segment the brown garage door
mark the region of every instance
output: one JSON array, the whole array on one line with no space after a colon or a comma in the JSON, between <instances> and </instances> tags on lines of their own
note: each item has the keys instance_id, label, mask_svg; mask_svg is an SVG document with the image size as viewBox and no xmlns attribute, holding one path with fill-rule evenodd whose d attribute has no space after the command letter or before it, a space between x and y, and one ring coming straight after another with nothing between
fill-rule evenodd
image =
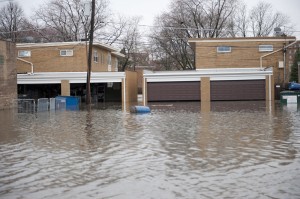
<instances>
[{"instance_id":1,"label":"brown garage door","mask_svg":"<svg viewBox=\"0 0 300 199\"><path fill-rule=\"evenodd\" d=\"M148 83L147 84L147 91L148 101L199 101L200 99L200 82L150 82Z\"/></svg>"},{"instance_id":2,"label":"brown garage door","mask_svg":"<svg viewBox=\"0 0 300 199\"><path fill-rule=\"evenodd\" d=\"M265 80L242 80L240 81L212 81L211 84L211 100L261 100L265 100Z\"/></svg>"}]
</instances>

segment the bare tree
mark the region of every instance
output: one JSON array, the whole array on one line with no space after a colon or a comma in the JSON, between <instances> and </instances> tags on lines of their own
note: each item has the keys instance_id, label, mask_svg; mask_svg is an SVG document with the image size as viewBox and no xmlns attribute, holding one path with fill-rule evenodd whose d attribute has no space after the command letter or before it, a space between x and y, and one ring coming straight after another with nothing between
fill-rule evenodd
<instances>
[{"instance_id":1,"label":"bare tree","mask_svg":"<svg viewBox=\"0 0 300 199\"><path fill-rule=\"evenodd\" d=\"M237 3L237 0L173 0L169 11L162 14L157 18L155 24L159 25L154 29L151 37L151 41L162 53L155 53L160 56L160 58L163 64L168 63L167 69L181 69L185 70L194 69L194 59L192 50L187 42L188 38L202 38L225 37L229 36L228 32L223 30L227 29L230 24L232 17L231 17L235 11Z\"/></svg>"},{"instance_id":2,"label":"bare tree","mask_svg":"<svg viewBox=\"0 0 300 199\"><path fill-rule=\"evenodd\" d=\"M136 58L135 56L139 53L140 45L139 47L140 42L141 34L140 35L138 24L139 26L140 18L138 17L134 17L129 19L124 19L126 20L126 24L124 24L125 29L124 30L122 35L120 38L120 47L122 48L121 53L125 54L125 58L121 61L121 71L123 71L127 68L131 66L131 67L135 67L137 65Z\"/></svg>"},{"instance_id":3,"label":"bare tree","mask_svg":"<svg viewBox=\"0 0 300 199\"><path fill-rule=\"evenodd\" d=\"M289 22L289 17L279 12L274 12L271 3L260 2L256 5L258 6L253 7L250 13L250 19L249 17L250 24L250 28L251 26L253 36L256 37L269 36L273 31L275 27L277 27L286 26Z\"/></svg>"},{"instance_id":4,"label":"bare tree","mask_svg":"<svg viewBox=\"0 0 300 199\"><path fill-rule=\"evenodd\" d=\"M86 37L87 33L90 28L90 16L85 16L84 11L83 0L52 0L46 4L41 6L39 10L36 11L34 18L38 25L36 26L41 26L46 29L39 31L40 35L44 37L48 40L53 41L53 36L52 34L56 35L56 41L77 41L81 39ZM96 33L98 31L106 24L102 23L107 20L109 16L107 8L109 3L105 0L100 0L96 2L95 19L95 23L94 27Z\"/></svg>"},{"instance_id":5,"label":"bare tree","mask_svg":"<svg viewBox=\"0 0 300 199\"><path fill-rule=\"evenodd\" d=\"M22 30L26 29L26 25L27 21L24 15L23 9L16 3L14 2L8 2L5 6L0 9L0 38L5 39L10 39L15 42L19 40L22 36Z\"/></svg>"},{"instance_id":6,"label":"bare tree","mask_svg":"<svg viewBox=\"0 0 300 199\"><path fill-rule=\"evenodd\" d=\"M228 27L228 31L230 32L231 37L237 37L235 36L242 37L247 37L249 30L248 32L249 26L249 17L247 7L245 3L239 3L236 10L235 9L235 13L232 15L231 22Z\"/></svg>"}]
</instances>

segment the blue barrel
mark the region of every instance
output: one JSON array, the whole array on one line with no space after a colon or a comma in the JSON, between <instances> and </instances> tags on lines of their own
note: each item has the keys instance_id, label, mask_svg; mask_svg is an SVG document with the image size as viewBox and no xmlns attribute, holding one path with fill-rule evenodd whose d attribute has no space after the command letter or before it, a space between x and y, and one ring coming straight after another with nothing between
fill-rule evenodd
<instances>
[{"instance_id":1,"label":"blue barrel","mask_svg":"<svg viewBox=\"0 0 300 199\"><path fill-rule=\"evenodd\" d=\"M130 112L133 113L150 113L151 111L149 107L147 106L133 106L130 108Z\"/></svg>"}]
</instances>

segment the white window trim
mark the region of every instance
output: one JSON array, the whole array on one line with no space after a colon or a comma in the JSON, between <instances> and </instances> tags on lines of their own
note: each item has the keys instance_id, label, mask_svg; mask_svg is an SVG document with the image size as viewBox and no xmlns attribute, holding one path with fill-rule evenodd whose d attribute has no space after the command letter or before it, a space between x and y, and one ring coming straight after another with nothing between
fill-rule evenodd
<instances>
[{"instance_id":1,"label":"white window trim","mask_svg":"<svg viewBox=\"0 0 300 199\"><path fill-rule=\"evenodd\" d=\"M115 72L118 72L118 60L119 59L115 58Z\"/></svg>"},{"instance_id":2,"label":"white window trim","mask_svg":"<svg viewBox=\"0 0 300 199\"><path fill-rule=\"evenodd\" d=\"M66 57L70 57L74 55L73 50L74 49L64 49L60 50L60 56ZM62 54L63 51L65 51L65 55Z\"/></svg>"},{"instance_id":3,"label":"white window trim","mask_svg":"<svg viewBox=\"0 0 300 199\"><path fill-rule=\"evenodd\" d=\"M107 64L110 65L111 65L112 60L111 53L108 53Z\"/></svg>"},{"instance_id":4,"label":"white window trim","mask_svg":"<svg viewBox=\"0 0 300 199\"><path fill-rule=\"evenodd\" d=\"M217 52L220 53L228 53L232 52L232 50L231 46L217 46ZM229 50L223 50L219 49L222 48L225 47L229 48Z\"/></svg>"},{"instance_id":5,"label":"white window trim","mask_svg":"<svg viewBox=\"0 0 300 199\"><path fill-rule=\"evenodd\" d=\"M259 52L273 52L273 45L259 45Z\"/></svg>"},{"instance_id":6,"label":"white window trim","mask_svg":"<svg viewBox=\"0 0 300 199\"><path fill-rule=\"evenodd\" d=\"M93 59L95 63L98 63L99 61L99 56L97 50L94 51Z\"/></svg>"},{"instance_id":7,"label":"white window trim","mask_svg":"<svg viewBox=\"0 0 300 199\"><path fill-rule=\"evenodd\" d=\"M31 51L29 50L19 50L18 53L18 57L31 57ZM22 53L21 52L27 52L28 54L27 56L26 53L24 54L26 55L21 55Z\"/></svg>"}]
</instances>

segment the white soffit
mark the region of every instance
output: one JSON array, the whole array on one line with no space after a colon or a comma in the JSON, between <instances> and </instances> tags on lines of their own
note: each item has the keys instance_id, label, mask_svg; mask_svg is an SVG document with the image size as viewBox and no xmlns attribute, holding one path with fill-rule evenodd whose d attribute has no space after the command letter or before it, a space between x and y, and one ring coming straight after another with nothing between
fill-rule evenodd
<instances>
[{"instance_id":1,"label":"white soffit","mask_svg":"<svg viewBox=\"0 0 300 199\"><path fill-rule=\"evenodd\" d=\"M261 68L244 68L242 69L233 68L229 69L206 69L191 71L154 71L156 72L148 71L144 71L144 78L146 78L148 82L163 82L186 81L201 81L201 77L210 77L211 81L232 80L249 80L264 79L268 75L272 75L273 73L272 69L264 70L259 69Z\"/></svg>"},{"instance_id":2,"label":"white soffit","mask_svg":"<svg viewBox=\"0 0 300 199\"><path fill-rule=\"evenodd\" d=\"M70 83L86 83L87 76L87 72L60 72L62 73L57 72L53 73L44 73L22 74L18 74L17 77L17 83L20 84L60 84L62 80L69 80ZM91 75L91 83L97 83L116 82L122 82L122 81L125 77L125 72L92 72Z\"/></svg>"}]
</instances>

